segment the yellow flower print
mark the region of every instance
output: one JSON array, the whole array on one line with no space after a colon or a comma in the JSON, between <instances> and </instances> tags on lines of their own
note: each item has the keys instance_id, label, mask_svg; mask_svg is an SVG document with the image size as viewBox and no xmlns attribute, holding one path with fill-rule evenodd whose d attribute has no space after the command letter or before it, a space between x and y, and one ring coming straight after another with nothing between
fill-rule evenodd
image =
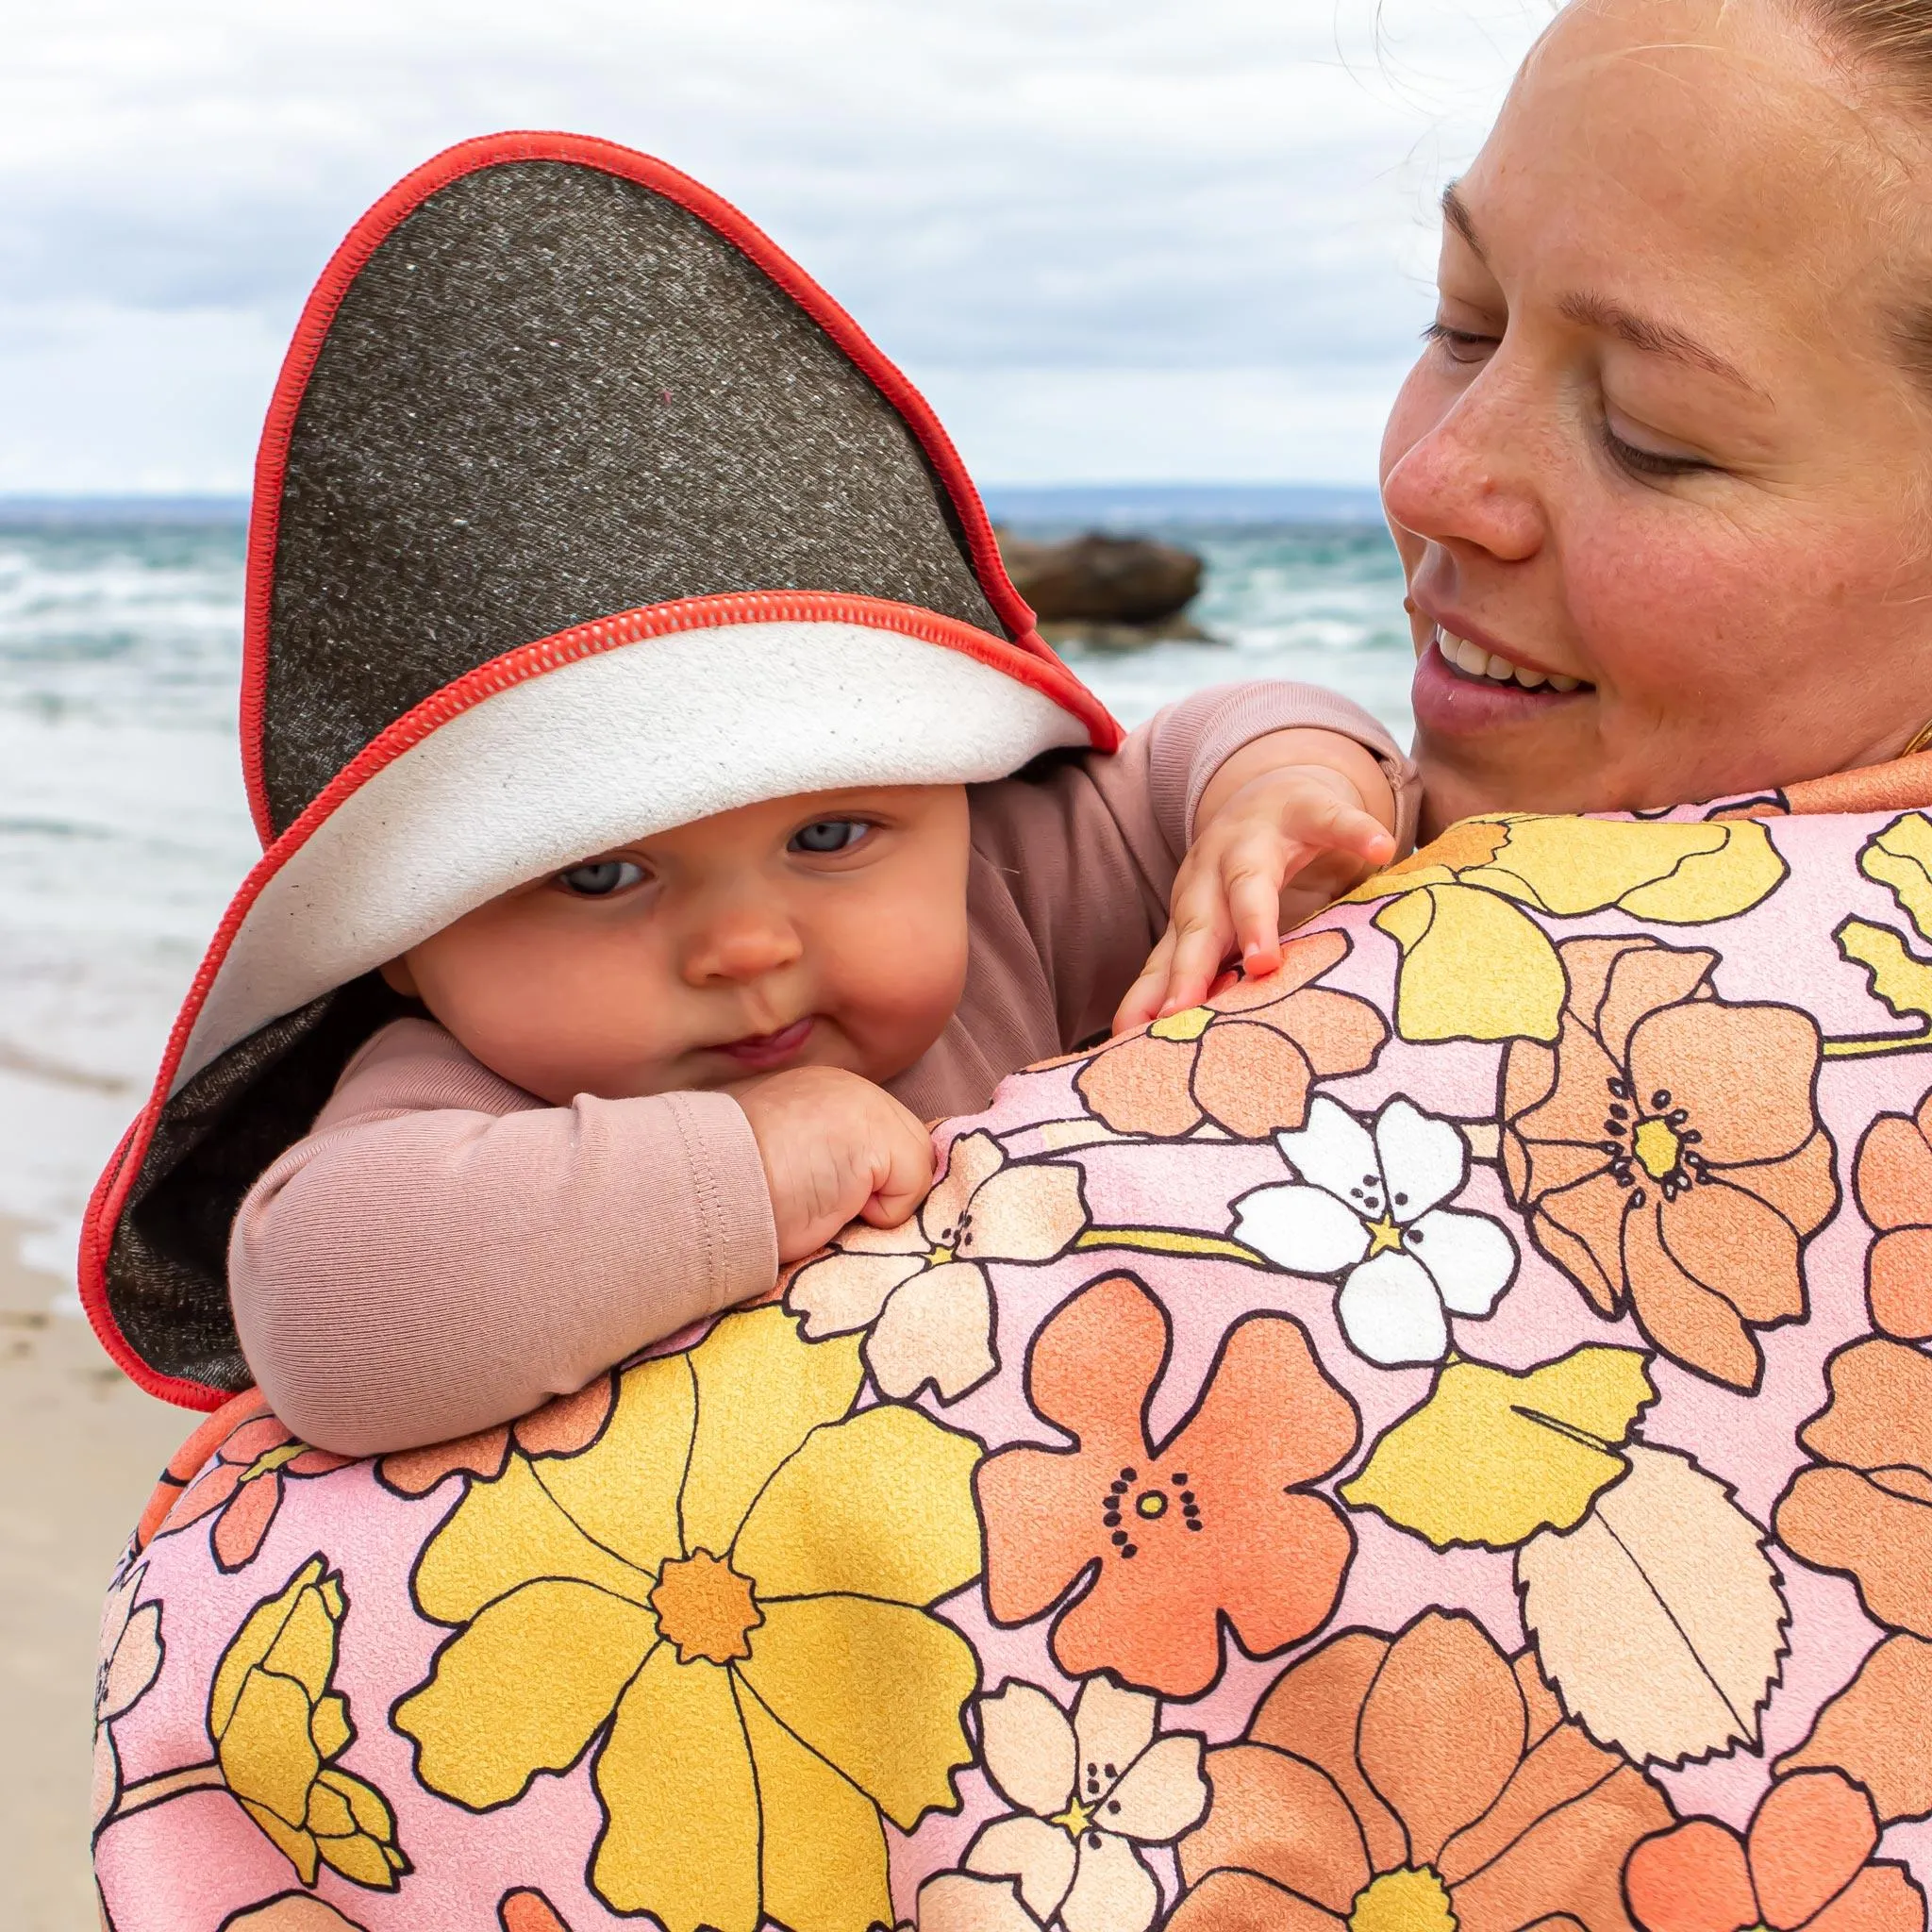
<instances>
[{"instance_id":1,"label":"yellow flower print","mask_svg":"<svg viewBox=\"0 0 1932 1932\"><path fill-rule=\"evenodd\" d=\"M1551 941L1518 907L1563 918L1616 909L1663 924L1702 924L1733 917L1760 902L1784 880L1788 870L1762 824L1753 820L1693 823L1501 814L1460 822L1422 851L1350 893L1354 901L1386 900L1374 920L1403 950L1396 1019L1403 1039L1557 1040L1565 991L1564 975Z\"/></svg>"},{"instance_id":2,"label":"yellow flower print","mask_svg":"<svg viewBox=\"0 0 1932 1932\"><path fill-rule=\"evenodd\" d=\"M928 1609L979 1574L982 1546L970 1487L980 1446L910 1408L889 1403L852 1412L863 1377L856 1335L807 1344L783 1308L769 1306L724 1318L695 1349L625 1370L605 1434L578 1457L534 1462L519 1454L495 1484L474 1486L425 1550L414 1585L424 1613L458 1628L425 1684L396 1707L395 1726L418 1741L418 1775L431 1789L476 1810L514 1802L541 1771L564 1772L594 1742L593 1782L606 1814L591 1881L614 1911L650 1914L670 1932L750 1932L766 1918L800 1932L857 1932L891 1920L883 1817L908 1831L929 1810L956 1807L953 1774L973 1759L960 1717L978 1682L972 1647Z\"/></svg>"},{"instance_id":3,"label":"yellow flower print","mask_svg":"<svg viewBox=\"0 0 1932 1932\"><path fill-rule=\"evenodd\" d=\"M208 1721L222 1779L258 1826L292 1862L306 1886L315 1884L320 1863L364 1886L389 1890L409 1867L395 1840L394 1820L388 1804L373 1786L331 1764L354 1738L345 1700L330 1688L337 1659L338 1632L346 1608L340 1577L320 1554L310 1557L278 1595L255 1607L222 1658L211 1691Z\"/></svg>"}]
</instances>

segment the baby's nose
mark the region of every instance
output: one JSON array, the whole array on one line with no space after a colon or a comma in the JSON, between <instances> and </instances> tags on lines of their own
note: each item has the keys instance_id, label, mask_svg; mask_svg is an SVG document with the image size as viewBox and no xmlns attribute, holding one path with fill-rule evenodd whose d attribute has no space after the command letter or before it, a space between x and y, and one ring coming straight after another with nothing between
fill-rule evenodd
<instances>
[{"instance_id":1,"label":"baby's nose","mask_svg":"<svg viewBox=\"0 0 1932 1932\"><path fill-rule=\"evenodd\" d=\"M774 909L739 908L710 921L693 936L686 957L686 976L694 983L721 980L742 981L756 978L793 963L802 954L802 942L792 924Z\"/></svg>"}]
</instances>

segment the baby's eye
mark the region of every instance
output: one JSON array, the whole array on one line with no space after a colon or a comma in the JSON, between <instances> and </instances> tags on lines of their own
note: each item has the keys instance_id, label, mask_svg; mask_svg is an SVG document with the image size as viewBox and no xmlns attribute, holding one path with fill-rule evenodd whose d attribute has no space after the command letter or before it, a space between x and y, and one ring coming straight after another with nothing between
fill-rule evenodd
<instances>
[{"instance_id":1,"label":"baby's eye","mask_svg":"<svg viewBox=\"0 0 1932 1932\"><path fill-rule=\"evenodd\" d=\"M790 841L790 850L816 855L836 854L858 843L874 828L865 821L834 819L811 823L796 832Z\"/></svg>"},{"instance_id":2,"label":"baby's eye","mask_svg":"<svg viewBox=\"0 0 1932 1932\"><path fill-rule=\"evenodd\" d=\"M590 898L604 898L641 883L645 876L643 870L633 861L610 858L588 862L569 869L556 875L555 884L573 895Z\"/></svg>"}]
</instances>

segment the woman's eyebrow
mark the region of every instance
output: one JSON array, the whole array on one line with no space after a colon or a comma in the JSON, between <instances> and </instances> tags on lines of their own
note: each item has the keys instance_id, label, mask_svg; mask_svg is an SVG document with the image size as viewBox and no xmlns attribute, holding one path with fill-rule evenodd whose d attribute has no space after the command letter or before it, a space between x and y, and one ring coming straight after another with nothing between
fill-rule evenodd
<instances>
[{"instance_id":1,"label":"woman's eyebrow","mask_svg":"<svg viewBox=\"0 0 1932 1932\"><path fill-rule=\"evenodd\" d=\"M1561 314L1578 325L1607 331L1638 351L1659 356L1703 370L1757 397L1766 395L1738 366L1690 335L1674 325L1641 316L1611 299L1586 291L1565 295L1557 305Z\"/></svg>"},{"instance_id":2,"label":"woman's eyebrow","mask_svg":"<svg viewBox=\"0 0 1932 1932\"><path fill-rule=\"evenodd\" d=\"M1558 305L1560 312L1578 325L1607 331L1641 352L1661 356L1707 372L1757 397L1769 400L1764 391L1735 364L1682 329L1641 315L1611 299L1586 291L1564 296ZM1441 199L1443 218L1487 267L1487 258L1473 216L1455 181L1443 189Z\"/></svg>"},{"instance_id":3,"label":"woman's eyebrow","mask_svg":"<svg viewBox=\"0 0 1932 1932\"><path fill-rule=\"evenodd\" d=\"M1478 236L1473 217L1458 192L1457 182L1452 181L1444 187L1441 198L1441 210L1444 218L1474 254L1487 264L1487 256Z\"/></svg>"}]
</instances>

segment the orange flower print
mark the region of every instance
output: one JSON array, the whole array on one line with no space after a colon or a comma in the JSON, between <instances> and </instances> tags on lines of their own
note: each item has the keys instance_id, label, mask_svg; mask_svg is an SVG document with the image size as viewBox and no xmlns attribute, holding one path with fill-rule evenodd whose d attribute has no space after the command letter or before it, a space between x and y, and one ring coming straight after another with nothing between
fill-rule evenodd
<instances>
[{"instance_id":1,"label":"orange flower print","mask_svg":"<svg viewBox=\"0 0 1932 1932\"><path fill-rule=\"evenodd\" d=\"M1880 1833L1869 1796L1837 1771L1810 1771L1777 1781L1766 1793L1744 1837L1710 1819L1692 1819L1641 1842L1630 1855L1624 1878L1631 1914L1643 1932L1740 1932L1770 1926L1780 1932L1924 1932L1925 1897L1900 1864L1871 1860Z\"/></svg>"},{"instance_id":2,"label":"orange flower print","mask_svg":"<svg viewBox=\"0 0 1932 1932\"><path fill-rule=\"evenodd\" d=\"M1874 1324L1884 1333L1912 1341L1932 1339L1932 1093L1927 1093L1913 1115L1882 1114L1874 1122L1857 1152L1854 1183L1859 1207L1877 1234L1867 1261L1868 1300Z\"/></svg>"},{"instance_id":3,"label":"orange flower print","mask_svg":"<svg viewBox=\"0 0 1932 1932\"><path fill-rule=\"evenodd\" d=\"M1359 1435L1351 1401L1324 1375L1300 1324L1283 1316L1251 1315L1230 1328L1192 1412L1158 1445L1146 1435L1147 1402L1168 1355L1170 1325L1162 1307L1131 1276L1112 1276L1088 1287L1058 1310L1036 1338L1027 1365L1026 1390L1039 1414L1074 1438L1072 1449L1012 1446L985 1460L974 1480L985 1527L987 1597L993 1619L1010 1626L1039 1618L1092 1568L1094 1574L1061 1612L1051 1634L1054 1659L1072 1677L1109 1670L1130 1684L1181 1699L1198 1695L1217 1678L1223 1617L1249 1656L1272 1656L1317 1629L1333 1607L1354 1549L1353 1534L1336 1505L1310 1488L1349 1457Z\"/></svg>"},{"instance_id":4,"label":"orange flower print","mask_svg":"<svg viewBox=\"0 0 1932 1932\"><path fill-rule=\"evenodd\" d=\"M1800 1251L1838 1204L1833 1145L1818 1120L1813 1091L1822 1058L1819 1029L1809 1015L1784 1005L1726 1003L1708 985L1718 956L1707 949L1672 949L1650 940L1582 939L1558 947L1568 988L1556 1048L1523 1040L1509 1046L1503 1070L1504 1175L1538 1245L1608 1316L1627 1306L1657 1348L1697 1374L1741 1390L1756 1391L1763 1366L1756 1331L1806 1314Z\"/></svg>"},{"instance_id":5,"label":"orange flower print","mask_svg":"<svg viewBox=\"0 0 1932 1932\"><path fill-rule=\"evenodd\" d=\"M498 1425L455 1441L385 1455L377 1463L377 1474L387 1488L411 1497L425 1494L453 1473L491 1482L503 1474L512 1448L530 1457L575 1456L591 1445L602 1433L612 1408L614 1381L608 1372L574 1393L557 1398L509 1424Z\"/></svg>"},{"instance_id":6,"label":"orange flower print","mask_svg":"<svg viewBox=\"0 0 1932 1932\"><path fill-rule=\"evenodd\" d=\"M1126 1134L1179 1137L1208 1121L1241 1139L1260 1139L1303 1125L1310 1085L1318 1078L1360 1072L1373 1062L1388 1036L1387 1024L1372 1006L1357 997L1309 986L1344 958L1351 943L1344 933L1329 931L1291 941L1284 948L1281 969L1262 980L1236 982L1205 1005L1184 1009L1109 1043L1095 1054L1074 1083L1088 1107L1109 1127Z\"/></svg>"},{"instance_id":7,"label":"orange flower print","mask_svg":"<svg viewBox=\"0 0 1932 1932\"><path fill-rule=\"evenodd\" d=\"M279 1508L285 1481L324 1474L343 1467L354 1458L308 1447L265 1407L227 1435L172 1507L158 1533L174 1533L213 1515L211 1545L219 1569L230 1574L254 1561Z\"/></svg>"},{"instance_id":8,"label":"orange flower print","mask_svg":"<svg viewBox=\"0 0 1932 1932\"><path fill-rule=\"evenodd\" d=\"M1672 1822L1666 1802L1634 1767L1567 1721L1527 1651L1507 1658L1469 1615L1425 1611L1394 1639L1358 1629L1333 1638L1286 1672L1257 1708L1244 1739L1206 1754L1212 1801L1202 1825L1179 1844L1184 1894L1167 1932L1507 1932L1562 1923L1604 1932L1630 1932L1617 1876L1630 1845Z\"/></svg>"},{"instance_id":9,"label":"orange flower print","mask_svg":"<svg viewBox=\"0 0 1932 1932\"><path fill-rule=\"evenodd\" d=\"M1877 1623L1932 1641L1932 1358L1919 1349L1883 1339L1866 1339L1839 1352L1827 1366L1831 1400L1800 1432L1800 1442L1818 1461L1796 1474L1774 1508L1774 1531L1787 1548L1812 1567L1851 1575L1867 1610Z\"/></svg>"}]
</instances>

